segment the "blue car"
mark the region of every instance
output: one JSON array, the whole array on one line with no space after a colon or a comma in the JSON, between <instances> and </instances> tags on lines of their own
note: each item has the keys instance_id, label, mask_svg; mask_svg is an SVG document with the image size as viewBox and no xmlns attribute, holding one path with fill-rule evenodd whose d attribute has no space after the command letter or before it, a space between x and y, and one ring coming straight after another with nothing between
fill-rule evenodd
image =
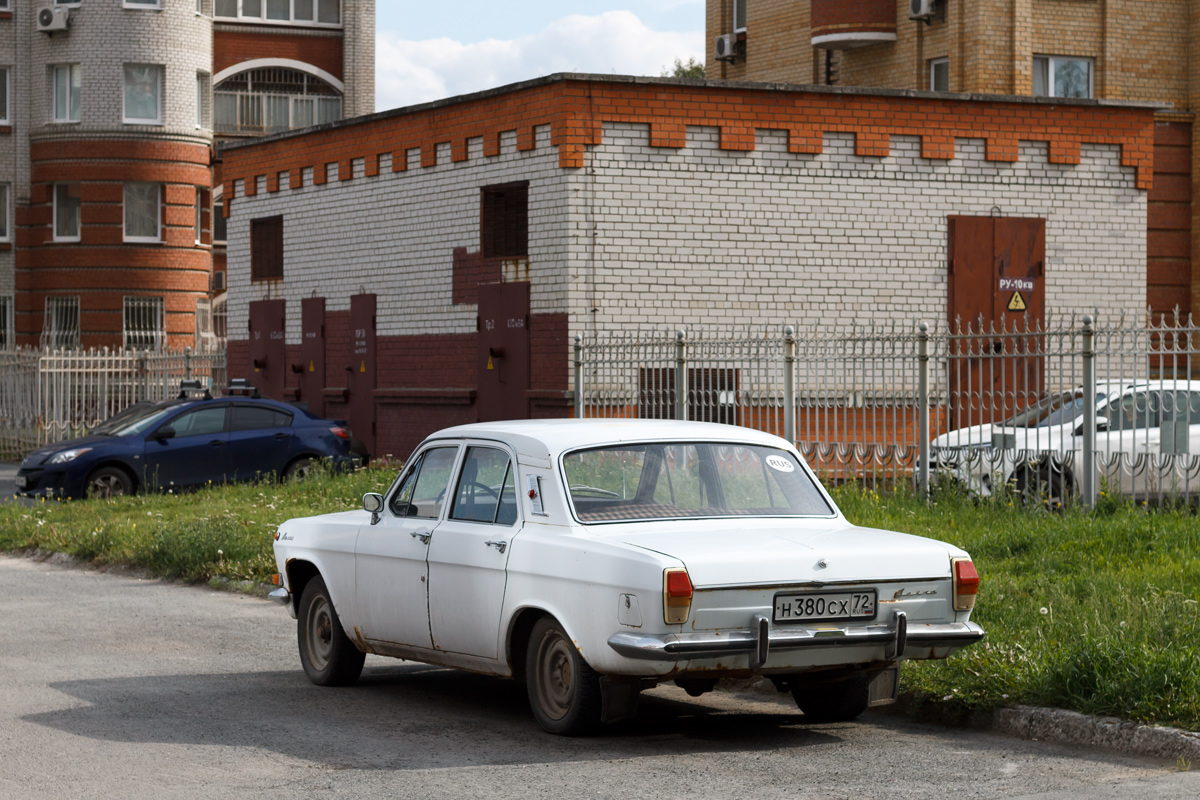
<instances>
[{"instance_id":1,"label":"blue car","mask_svg":"<svg viewBox=\"0 0 1200 800\"><path fill-rule=\"evenodd\" d=\"M109 419L91 435L61 442L37 450L24 460L16 478L18 490L24 495L78 498L126 495L148 490L172 490L208 484L268 477L282 479L301 477L320 459L328 459L335 470L352 466L361 459L346 423L319 418L302 409L266 399L247 397L227 397L216 399L181 399L136 405Z\"/></svg>"}]
</instances>

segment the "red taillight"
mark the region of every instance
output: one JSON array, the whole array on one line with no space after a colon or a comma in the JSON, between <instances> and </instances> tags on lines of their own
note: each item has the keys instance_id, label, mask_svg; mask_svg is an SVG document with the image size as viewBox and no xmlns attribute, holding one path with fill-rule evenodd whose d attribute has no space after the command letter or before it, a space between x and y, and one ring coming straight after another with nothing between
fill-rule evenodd
<instances>
[{"instance_id":1,"label":"red taillight","mask_svg":"<svg viewBox=\"0 0 1200 800\"><path fill-rule=\"evenodd\" d=\"M334 426L329 429L337 437L348 440L352 438L352 433L350 428L342 426Z\"/></svg>"},{"instance_id":2,"label":"red taillight","mask_svg":"<svg viewBox=\"0 0 1200 800\"><path fill-rule=\"evenodd\" d=\"M685 569L676 568L664 570L664 619L669 624L682 624L688 619L693 592L693 587Z\"/></svg>"},{"instance_id":3,"label":"red taillight","mask_svg":"<svg viewBox=\"0 0 1200 800\"><path fill-rule=\"evenodd\" d=\"M977 571L970 559L954 559L952 563L954 587L954 607L956 611L968 611L973 609L980 584L980 579Z\"/></svg>"}]
</instances>

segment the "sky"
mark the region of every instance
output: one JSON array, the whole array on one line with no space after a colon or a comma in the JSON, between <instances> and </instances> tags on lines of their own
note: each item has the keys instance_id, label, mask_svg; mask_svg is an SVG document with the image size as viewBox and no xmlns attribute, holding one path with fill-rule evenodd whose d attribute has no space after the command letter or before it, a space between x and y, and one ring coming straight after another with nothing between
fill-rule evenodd
<instances>
[{"instance_id":1,"label":"sky","mask_svg":"<svg viewBox=\"0 0 1200 800\"><path fill-rule=\"evenodd\" d=\"M658 76L677 59L704 61L704 0L575 0L567 4L550 0L523 0L510 4L481 0L446 0L416 4L393 0L377 0L376 110L384 110L472 92L558 72L583 72Z\"/></svg>"}]
</instances>

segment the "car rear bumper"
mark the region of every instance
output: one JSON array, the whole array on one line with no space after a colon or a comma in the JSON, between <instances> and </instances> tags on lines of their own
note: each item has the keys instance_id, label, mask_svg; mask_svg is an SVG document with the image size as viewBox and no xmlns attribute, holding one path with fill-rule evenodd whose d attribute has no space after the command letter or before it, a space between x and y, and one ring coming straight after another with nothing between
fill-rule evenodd
<instances>
[{"instance_id":1,"label":"car rear bumper","mask_svg":"<svg viewBox=\"0 0 1200 800\"><path fill-rule=\"evenodd\" d=\"M659 661L674 661L718 657L728 654L752 653L751 668L763 664L770 652L802 649L856 647L867 645L881 645L888 648L888 658L902 658L906 648L958 648L978 642L986 636L984 630L975 623L909 624L903 612L898 612L890 623L819 630L795 628L770 630L766 617L757 617L753 629L721 632L653 635L619 631L608 639L609 646L618 653L629 658Z\"/></svg>"}]
</instances>

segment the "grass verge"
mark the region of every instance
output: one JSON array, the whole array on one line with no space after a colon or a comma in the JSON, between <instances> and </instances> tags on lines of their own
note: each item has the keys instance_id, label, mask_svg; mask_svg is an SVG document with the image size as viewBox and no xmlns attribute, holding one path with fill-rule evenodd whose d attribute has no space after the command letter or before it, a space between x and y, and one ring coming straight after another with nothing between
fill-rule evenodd
<instances>
[{"instance_id":1,"label":"grass verge","mask_svg":"<svg viewBox=\"0 0 1200 800\"><path fill-rule=\"evenodd\" d=\"M1142 510L1111 500L1091 515L1073 510L1058 514L977 502L953 492L941 492L930 506L902 492L887 496L842 486L834 497L853 523L944 539L970 551L984 580L974 618L988 630L988 640L943 662L906 662L902 681L911 705L936 707L943 719L1021 702L1200 730L1200 520L1187 510ZM276 526L288 518L356 508L364 491L383 491L395 474L390 468L340 476L320 475L301 484L228 485L180 495L156 495L107 501L61 502L0 506L0 550L36 549L62 552L99 564L125 564L144 568L157 575L195 581L214 579L265 581L275 570L271 547Z\"/></svg>"}]
</instances>

